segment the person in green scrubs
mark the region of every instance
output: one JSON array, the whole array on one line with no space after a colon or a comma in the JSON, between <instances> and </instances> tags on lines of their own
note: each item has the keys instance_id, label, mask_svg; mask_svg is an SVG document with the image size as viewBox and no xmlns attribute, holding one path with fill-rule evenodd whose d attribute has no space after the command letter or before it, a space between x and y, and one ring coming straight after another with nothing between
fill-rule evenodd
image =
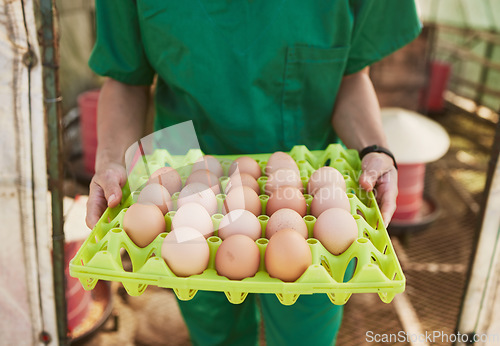
<instances>
[{"instance_id":1,"label":"person in green scrubs","mask_svg":"<svg viewBox=\"0 0 500 346\"><path fill-rule=\"evenodd\" d=\"M98 109L98 147L95 175L91 183L87 212L87 224L92 228L106 207L116 206L121 198L121 187L125 184L124 154L126 149L143 135L151 83L156 79L155 96L155 131L188 120L193 120L201 148L206 154L238 154L286 151L300 143L311 149L322 149L340 139L347 147L359 150L372 145L388 147L381 125L379 105L368 74L368 66L410 42L419 34L421 27L413 0L334 0L324 1L282 0L197 0L193 1L123 0L96 0L97 40L88 64L97 74L108 77L102 88ZM251 295L240 305L230 305L223 293L199 291L191 301L178 302L195 345L254 345L258 343L259 320L263 315L267 345L334 345L342 317L342 306L334 306L324 294L300 296L293 306L283 306L274 295ZM363 158L360 185L367 190L375 189L385 223L389 223L394 211L397 192L397 173L390 155L372 151Z\"/></svg>"}]
</instances>

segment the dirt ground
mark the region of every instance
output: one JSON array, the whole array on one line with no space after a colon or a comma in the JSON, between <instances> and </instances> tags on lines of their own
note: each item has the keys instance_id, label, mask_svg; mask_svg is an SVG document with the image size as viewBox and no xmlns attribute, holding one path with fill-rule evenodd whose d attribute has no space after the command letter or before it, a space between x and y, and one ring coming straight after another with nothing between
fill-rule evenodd
<instances>
[{"instance_id":1,"label":"dirt ground","mask_svg":"<svg viewBox=\"0 0 500 346\"><path fill-rule=\"evenodd\" d=\"M72 344L81 346L128 345L191 345L189 335L181 315L175 296L171 290L154 287L149 287L143 295L135 297L130 297L120 284L114 283L112 287L113 297L113 308L111 316L99 331L91 337Z\"/></svg>"}]
</instances>

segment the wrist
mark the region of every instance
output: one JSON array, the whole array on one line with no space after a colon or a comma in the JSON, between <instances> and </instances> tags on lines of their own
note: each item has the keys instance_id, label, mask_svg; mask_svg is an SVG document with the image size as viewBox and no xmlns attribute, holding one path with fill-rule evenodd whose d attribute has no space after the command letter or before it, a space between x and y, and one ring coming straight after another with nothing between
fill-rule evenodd
<instances>
[{"instance_id":1,"label":"wrist","mask_svg":"<svg viewBox=\"0 0 500 346\"><path fill-rule=\"evenodd\" d=\"M110 168L114 166L124 167L124 163L123 156L118 155L114 155L110 153L103 152L99 152L99 149L96 156L95 167L96 172Z\"/></svg>"},{"instance_id":2,"label":"wrist","mask_svg":"<svg viewBox=\"0 0 500 346\"><path fill-rule=\"evenodd\" d=\"M398 167L394 156L392 152L388 149L384 147L377 145L369 145L371 146L367 146L358 152L361 160L368 154L371 153L379 153L384 154L391 158L396 169L397 171Z\"/></svg>"}]
</instances>

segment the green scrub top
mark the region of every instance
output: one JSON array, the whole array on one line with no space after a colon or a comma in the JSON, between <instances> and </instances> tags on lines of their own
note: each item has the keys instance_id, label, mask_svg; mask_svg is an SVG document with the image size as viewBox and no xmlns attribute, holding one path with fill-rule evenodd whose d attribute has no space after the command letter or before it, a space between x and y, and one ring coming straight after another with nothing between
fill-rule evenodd
<instances>
[{"instance_id":1,"label":"green scrub top","mask_svg":"<svg viewBox=\"0 0 500 346\"><path fill-rule=\"evenodd\" d=\"M96 73L131 85L149 85L157 74L155 101L156 112L155 130L188 120L193 120L201 147L206 153L221 154L272 152L279 150L288 150L297 143L305 145L310 149L323 149L330 143L338 141L330 124L337 92L343 76L358 71L398 49L415 38L421 28L413 0L205 0L183 1L161 0L96 0L97 39L89 64Z\"/></svg>"}]
</instances>

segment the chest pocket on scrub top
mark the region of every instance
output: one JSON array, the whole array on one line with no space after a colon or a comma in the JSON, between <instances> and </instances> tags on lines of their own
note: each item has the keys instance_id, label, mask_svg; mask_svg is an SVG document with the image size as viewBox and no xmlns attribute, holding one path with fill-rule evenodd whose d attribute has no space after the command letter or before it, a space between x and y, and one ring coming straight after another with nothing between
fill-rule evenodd
<instances>
[{"instance_id":1,"label":"chest pocket on scrub top","mask_svg":"<svg viewBox=\"0 0 500 346\"><path fill-rule=\"evenodd\" d=\"M321 149L332 132L331 127L331 116L336 97L343 75L349 47L321 48L302 45L289 46L287 52L282 103L282 113L284 129L284 144L288 147L298 144L304 144L310 148Z\"/></svg>"}]
</instances>

